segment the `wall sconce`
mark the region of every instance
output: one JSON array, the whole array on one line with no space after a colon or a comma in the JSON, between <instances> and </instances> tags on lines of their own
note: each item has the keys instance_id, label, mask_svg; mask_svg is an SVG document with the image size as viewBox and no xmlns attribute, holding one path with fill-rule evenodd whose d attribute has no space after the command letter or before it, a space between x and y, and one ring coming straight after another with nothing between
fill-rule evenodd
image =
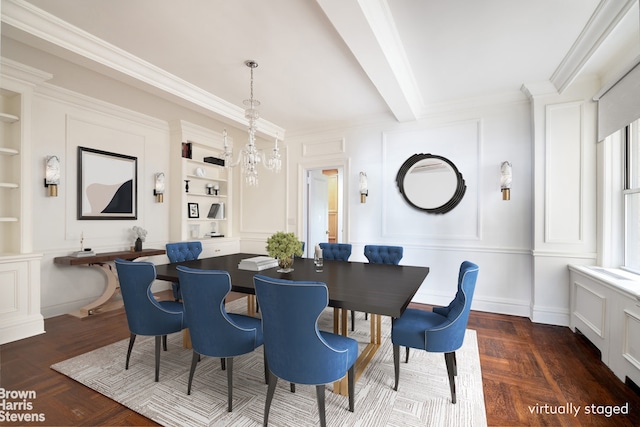
<instances>
[{"instance_id":1,"label":"wall sconce","mask_svg":"<svg viewBox=\"0 0 640 427\"><path fill-rule=\"evenodd\" d=\"M368 188L367 177L366 173L362 172L360 172L360 199L361 203L366 203L366 198L368 195Z\"/></svg>"},{"instance_id":2,"label":"wall sconce","mask_svg":"<svg viewBox=\"0 0 640 427\"><path fill-rule=\"evenodd\" d=\"M510 200L510 190L512 179L512 166L510 162L504 161L501 165L501 186L502 196L503 200Z\"/></svg>"},{"instance_id":3,"label":"wall sconce","mask_svg":"<svg viewBox=\"0 0 640 427\"><path fill-rule=\"evenodd\" d=\"M156 197L156 201L159 203L163 203L163 197L165 190L165 174L161 172L162 173L156 173L155 176L155 187L153 193Z\"/></svg>"},{"instance_id":4,"label":"wall sconce","mask_svg":"<svg viewBox=\"0 0 640 427\"><path fill-rule=\"evenodd\" d=\"M47 156L45 159L45 174L44 185L48 190L48 196L53 197L58 197L58 186L60 182L60 159L56 156Z\"/></svg>"}]
</instances>

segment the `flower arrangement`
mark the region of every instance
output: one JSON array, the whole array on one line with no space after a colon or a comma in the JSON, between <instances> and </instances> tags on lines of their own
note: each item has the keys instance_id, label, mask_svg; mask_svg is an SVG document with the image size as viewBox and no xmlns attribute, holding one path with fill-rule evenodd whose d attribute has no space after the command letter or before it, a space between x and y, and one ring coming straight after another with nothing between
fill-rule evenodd
<instances>
[{"instance_id":1,"label":"flower arrangement","mask_svg":"<svg viewBox=\"0 0 640 427\"><path fill-rule=\"evenodd\" d=\"M139 238L143 243L145 241L147 234L147 230L139 226L133 226L131 230L132 230L133 235L134 239L135 240Z\"/></svg>"},{"instance_id":2,"label":"flower arrangement","mask_svg":"<svg viewBox=\"0 0 640 427\"><path fill-rule=\"evenodd\" d=\"M302 249L302 242L298 240L294 233L277 232L267 239L267 244L266 249L269 255L269 256L280 259L289 258L293 258L293 256L301 256L303 252Z\"/></svg>"}]
</instances>

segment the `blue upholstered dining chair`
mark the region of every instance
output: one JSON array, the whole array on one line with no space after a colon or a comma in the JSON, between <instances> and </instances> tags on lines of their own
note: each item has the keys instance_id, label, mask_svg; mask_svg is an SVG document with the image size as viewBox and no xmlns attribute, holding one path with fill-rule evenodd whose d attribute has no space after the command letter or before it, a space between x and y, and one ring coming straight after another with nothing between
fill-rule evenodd
<instances>
[{"instance_id":1,"label":"blue upholstered dining chair","mask_svg":"<svg viewBox=\"0 0 640 427\"><path fill-rule=\"evenodd\" d=\"M403 256L403 247L399 246L377 245L365 245L364 250L364 254L369 263L382 264L398 265ZM351 314L352 332L355 328L355 314L352 309ZM365 313L365 319L367 319L367 313Z\"/></svg>"},{"instance_id":2,"label":"blue upholstered dining chair","mask_svg":"<svg viewBox=\"0 0 640 427\"><path fill-rule=\"evenodd\" d=\"M421 349L430 352L439 352L444 353L451 393L452 403L456 403L455 377L457 373L457 364L455 352L463 345L471 305L479 269L477 265L465 260L461 265L458 278L458 289L455 297L447 307L435 307L432 312L415 309L408 309L398 318L393 320L392 327L392 336L395 376L395 385L393 389L397 390L399 378L399 346L406 346L406 360L408 364L409 348Z\"/></svg>"},{"instance_id":3,"label":"blue upholstered dining chair","mask_svg":"<svg viewBox=\"0 0 640 427\"><path fill-rule=\"evenodd\" d=\"M130 339L126 358L125 369L128 369L132 349L137 335L150 336L155 336L155 381L159 381L160 346L162 337L165 352L167 350L166 341L166 336L172 333L179 332L187 326L183 311L183 305L177 302L169 301L157 301L151 291L151 287L156 277L155 265L149 262L138 262L116 259L115 262L130 333Z\"/></svg>"},{"instance_id":4,"label":"blue upholstered dining chair","mask_svg":"<svg viewBox=\"0 0 640 427\"><path fill-rule=\"evenodd\" d=\"M197 259L202 251L202 245L200 241L189 241L185 242L170 243L166 244L166 253L171 263L193 260ZM177 301L181 300L180 284L175 282L172 285L174 300Z\"/></svg>"},{"instance_id":5,"label":"blue upholstered dining chair","mask_svg":"<svg viewBox=\"0 0 640 427\"><path fill-rule=\"evenodd\" d=\"M324 283L275 279L260 275L254 275L254 282L256 294L262 310L262 324L264 335L264 349L268 363L269 383L263 424L267 426L270 407L274 394L278 377L295 384L315 385L321 425L326 425L325 410L325 384L339 380L348 374L349 411L354 412L354 390L355 372L354 367L358 352L357 342L350 338L319 330L317 322L320 315L328 304L328 290Z\"/></svg>"},{"instance_id":6,"label":"blue upholstered dining chair","mask_svg":"<svg viewBox=\"0 0 640 427\"><path fill-rule=\"evenodd\" d=\"M225 309L225 298L231 290L231 279L228 271L195 269L182 266L177 267L185 312L190 332L193 354L188 383L187 394L190 394L194 373L201 355L223 358L226 362L228 394L228 411L232 412L233 368L233 357L249 353L263 344L263 337L261 319L238 314L227 313ZM265 382L267 379L267 369L265 356Z\"/></svg>"},{"instance_id":7,"label":"blue upholstered dining chair","mask_svg":"<svg viewBox=\"0 0 640 427\"><path fill-rule=\"evenodd\" d=\"M329 260L348 261L352 251L352 245L343 243L328 243L320 243L319 245L322 250L324 260Z\"/></svg>"}]
</instances>

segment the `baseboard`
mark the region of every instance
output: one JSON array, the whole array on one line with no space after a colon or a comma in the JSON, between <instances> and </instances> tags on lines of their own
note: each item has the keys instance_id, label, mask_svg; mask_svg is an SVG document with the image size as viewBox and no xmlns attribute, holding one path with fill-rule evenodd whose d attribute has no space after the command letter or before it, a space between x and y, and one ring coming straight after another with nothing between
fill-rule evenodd
<instances>
[{"instance_id":1,"label":"baseboard","mask_svg":"<svg viewBox=\"0 0 640 427\"><path fill-rule=\"evenodd\" d=\"M39 314L34 316L30 316L26 318L20 318L19 320L0 328L0 345L19 340L44 333L44 318Z\"/></svg>"},{"instance_id":2,"label":"baseboard","mask_svg":"<svg viewBox=\"0 0 640 427\"><path fill-rule=\"evenodd\" d=\"M568 309L561 309L546 307L537 307L535 306L531 308L531 317L532 322L546 324L561 326L570 326L570 315Z\"/></svg>"}]
</instances>

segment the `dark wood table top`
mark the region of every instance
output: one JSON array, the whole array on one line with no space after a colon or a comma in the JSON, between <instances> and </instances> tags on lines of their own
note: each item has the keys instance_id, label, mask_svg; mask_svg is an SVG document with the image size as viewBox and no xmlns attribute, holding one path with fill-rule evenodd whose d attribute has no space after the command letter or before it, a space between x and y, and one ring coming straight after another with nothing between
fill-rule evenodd
<instances>
[{"instance_id":1,"label":"dark wood table top","mask_svg":"<svg viewBox=\"0 0 640 427\"><path fill-rule=\"evenodd\" d=\"M93 256L80 257L66 256L54 258L54 263L66 265L79 265L103 263L112 261L118 258L122 259L131 260L142 257L157 255L162 255L166 253L165 249L144 249L141 251L122 251L98 253Z\"/></svg>"},{"instance_id":2,"label":"dark wood table top","mask_svg":"<svg viewBox=\"0 0 640 427\"><path fill-rule=\"evenodd\" d=\"M327 285L329 293L329 306L396 317L401 315L429 273L429 267L401 266L324 260L323 272L316 272L313 259L296 258L293 265L294 271L289 273L278 273L276 267L258 272L238 269L238 265L241 260L257 256L256 254L239 253L235 254L156 266L157 279L178 282L176 266L183 265L194 268L212 270L225 270L230 273L232 281L232 290L243 293L254 294L253 276L258 273L269 277L300 281L314 281L323 282Z\"/></svg>"}]
</instances>

